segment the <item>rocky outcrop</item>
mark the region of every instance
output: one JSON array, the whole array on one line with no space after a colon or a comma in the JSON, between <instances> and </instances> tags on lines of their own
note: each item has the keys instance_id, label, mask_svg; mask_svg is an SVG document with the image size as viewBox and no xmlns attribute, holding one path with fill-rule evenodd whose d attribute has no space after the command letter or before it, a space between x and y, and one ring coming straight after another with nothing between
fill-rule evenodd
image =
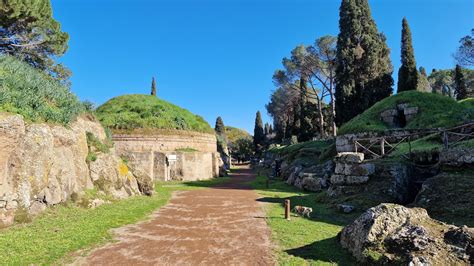
<instances>
[{"instance_id":1,"label":"rocky outcrop","mask_svg":"<svg viewBox=\"0 0 474 266\"><path fill-rule=\"evenodd\" d=\"M408 208L394 204L382 204L368 210L352 223L344 228L339 235L339 240L342 247L350 251L359 262L384 264L391 263L398 263L420 265L468 265L473 262L474 231L466 227L461 228L439 222L429 217L425 209L417 208Z\"/></svg>"},{"instance_id":2,"label":"rocky outcrop","mask_svg":"<svg viewBox=\"0 0 474 266\"><path fill-rule=\"evenodd\" d=\"M328 188L329 184L329 180L330 176L333 171L334 167L334 163L331 161L324 162L326 163L304 168L303 166L299 166L289 167L289 169L285 169L283 172L284 175L289 172L289 175L285 182L289 185L292 185L300 189L310 191L317 192Z\"/></svg>"},{"instance_id":3,"label":"rocky outcrop","mask_svg":"<svg viewBox=\"0 0 474 266\"><path fill-rule=\"evenodd\" d=\"M343 152L345 153L339 153L335 158L335 168L330 180L331 185L328 191L329 196L334 197L346 194L351 194L359 192L363 188L357 187L366 184L369 180L369 176L375 172L375 165L372 163L363 163L364 159L364 153Z\"/></svg>"},{"instance_id":4,"label":"rocky outcrop","mask_svg":"<svg viewBox=\"0 0 474 266\"><path fill-rule=\"evenodd\" d=\"M419 108L415 106L411 108L408 104L404 103L401 103L403 104L398 104L396 109L388 109L382 112L380 115L381 120L387 124L391 127L403 127L409 122L418 114Z\"/></svg>"},{"instance_id":5,"label":"rocky outcrop","mask_svg":"<svg viewBox=\"0 0 474 266\"><path fill-rule=\"evenodd\" d=\"M116 156L112 147L107 153L97 152L94 157L90 158L90 149L86 135L88 131L100 141L106 142L106 135L103 128L99 123L87 118L79 118L67 128L59 125L35 124L26 124L21 116L2 113L0 117L0 226L6 226L12 224L16 212L20 209L34 215L45 209L45 207L67 201L73 194L77 195L88 189L97 187L118 198L122 198L140 193L136 179L121 159Z\"/></svg>"},{"instance_id":6,"label":"rocky outcrop","mask_svg":"<svg viewBox=\"0 0 474 266\"><path fill-rule=\"evenodd\" d=\"M455 148L447 149L443 150L440 154L440 163L443 165L453 166L455 167L470 166L474 166L474 148L468 147L461 147L459 148Z\"/></svg>"}]
</instances>

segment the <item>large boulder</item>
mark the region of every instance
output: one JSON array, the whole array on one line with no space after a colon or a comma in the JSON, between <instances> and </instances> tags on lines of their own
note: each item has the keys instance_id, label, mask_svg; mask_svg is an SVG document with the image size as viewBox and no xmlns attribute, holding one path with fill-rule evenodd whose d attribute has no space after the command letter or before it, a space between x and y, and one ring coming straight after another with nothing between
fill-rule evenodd
<instances>
[{"instance_id":1,"label":"large boulder","mask_svg":"<svg viewBox=\"0 0 474 266\"><path fill-rule=\"evenodd\" d=\"M332 185L349 185L347 186L366 184L369 180L369 176L354 176L342 175L338 175L334 174L336 175L332 175L330 180Z\"/></svg>"},{"instance_id":2,"label":"large boulder","mask_svg":"<svg viewBox=\"0 0 474 266\"><path fill-rule=\"evenodd\" d=\"M420 265L416 263L430 265L467 265L472 262L472 255L474 230L466 228L462 229L442 223L430 218L425 210L420 208L407 208L403 206L394 204L381 204L368 210L352 223L344 228L339 235L339 240L342 247L350 251L357 260L364 263L388 264L392 263Z\"/></svg>"}]
</instances>

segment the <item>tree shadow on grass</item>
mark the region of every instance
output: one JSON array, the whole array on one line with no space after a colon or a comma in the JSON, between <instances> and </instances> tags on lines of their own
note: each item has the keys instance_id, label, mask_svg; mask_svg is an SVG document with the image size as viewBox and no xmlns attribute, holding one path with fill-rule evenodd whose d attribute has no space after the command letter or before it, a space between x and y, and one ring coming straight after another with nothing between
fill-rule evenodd
<instances>
[{"instance_id":1,"label":"tree shadow on grass","mask_svg":"<svg viewBox=\"0 0 474 266\"><path fill-rule=\"evenodd\" d=\"M314 243L297 248L287 250L283 251L287 253L287 254L307 260L316 260L323 261L331 263L335 263L339 265L354 265L356 262L347 251L343 250L339 245L336 237L333 237L322 240L314 242Z\"/></svg>"}]
</instances>

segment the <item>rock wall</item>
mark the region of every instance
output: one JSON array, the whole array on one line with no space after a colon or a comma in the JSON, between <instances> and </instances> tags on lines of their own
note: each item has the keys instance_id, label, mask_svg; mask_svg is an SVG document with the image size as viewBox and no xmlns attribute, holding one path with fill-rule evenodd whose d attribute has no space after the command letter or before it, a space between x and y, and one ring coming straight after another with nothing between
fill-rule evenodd
<instances>
[{"instance_id":1,"label":"rock wall","mask_svg":"<svg viewBox=\"0 0 474 266\"><path fill-rule=\"evenodd\" d=\"M134 173L138 176L143 176L148 179L163 181L176 180L183 180L188 181L208 179L219 176L219 167L223 164L217 149L217 141L215 135L192 132L180 132L175 135L166 134L149 136L139 135L114 135L113 139L114 141L117 155L127 158L128 162Z\"/></svg>"},{"instance_id":2,"label":"rock wall","mask_svg":"<svg viewBox=\"0 0 474 266\"><path fill-rule=\"evenodd\" d=\"M125 164L114 154L113 147L109 154L98 153L94 160L87 163L89 149L86 132L92 133L97 139L105 141L106 135L101 125L87 118L79 118L67 128L59 125L37 124L27 124L20 115L0 113L0 227L12 224L16 213L20 210L34 215L42 211L48 206L67 201L74 194L79 195L85 190L101 184L100 189L118 198L122 198L140 193L138 182Z\"/></svg>"}]
</instances>

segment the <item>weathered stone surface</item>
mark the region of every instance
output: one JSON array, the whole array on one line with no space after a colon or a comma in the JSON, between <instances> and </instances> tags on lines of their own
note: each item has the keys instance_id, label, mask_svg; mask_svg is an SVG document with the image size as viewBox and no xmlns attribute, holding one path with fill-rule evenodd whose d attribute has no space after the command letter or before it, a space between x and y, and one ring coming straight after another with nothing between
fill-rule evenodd
<instances>
[{"instance_id":1,"label":"weathered stone surface","mask_svg":"<svg viewBox=\"0 0 474 266\"><path fill-rule=\"evenodd\" d=\"M425 210L420 208L408 208L394 204L382 204L368 210L352 223L344 228L338 236L342 247L350 251L359 262L380 264L425 262L429 264L440 265L469 264L468 243L472 245L472 239L458 237L461 248L449 241L445 241L445 234L454 230L458 230L456 227L444 224L430 218ZM376 259L368 254L379 254Z\"/></svg>"},{"instance_id":2,"label":"weathered stone surface","mask_svg":"<svg viewBox=\"0 0 474 266\"><path fill-rule=\"evenodd\" d=\"M351 164L339 162L337 162L335 168L334 172L335 174L346 175L365 176L372 175L375 171L375 165L371 163L357 164Z\"/></svg>"},{"instance_id":3,"label":"weathered stone surface","mask_svg":"<svg viewBox=\"0 0 474 266\"><path fill-rule=\"evenodd\" d=\"M351 195L363 192L365 192L365 188L362 186L353 186L335 185L331 185L327 191L328 196L333 197L337 197L342 196Z\"/></svg>"},{"instance_id":4,"label":"weathered stone surface","mask_svg":"<svg viewBox=\"0 0 474 266\"><path fill-rule=\"evenodd\" d=\"M362 163L364 160L364 153L348 152L337 153L336 159L338 162L349 163Z\"/></svg>"},{"instance_id":5,"label":"weathered stone surface","mask_svg":"<svg viewBox=\"0 0 474 266\"><path fill-rule=\"evenodd\" d=\"M357 185L364 184L368 182L369 178L368 176L355 176L339 175L336 174L332 175L330 180L331 184L336 185Z\"/></svg>"},{"instance_id":6,"label":"weathered stone surface","mask_svg":"<svg viewBox=\"0 0 474 266\"><path fill-rule=\"evenodd\" d=\"M16 208L24 208L34 216L44 210L45 206L58 204L69 199L71 195L93 187L93 181L101 179L113 184L108 192L119 198L140 193L134 176L130 173L122 174L120 166L121 159L111 153L98 155L97 160L88 165L86 161L89 151L85 132L91 132L103 142L106 138L106 134L100 123L84 118L79 118L68 127L54 126L43 124L25 124L21 116L8 114L0 114L0 219L2 224L11 224Z\"/></svg>"},{"instance_id":7,"label":"weathered stone surface","mask_svg":"<svg viewBox=\"0 0 474 266\"><path fill-rule=\"evenodd\" d=\"M453 148L445 150L443 150L440 154L440 163L444 165L455 166L463 166L474 165L474 148L466 147L462 148Z\"/></svg>"}]
</instances>

